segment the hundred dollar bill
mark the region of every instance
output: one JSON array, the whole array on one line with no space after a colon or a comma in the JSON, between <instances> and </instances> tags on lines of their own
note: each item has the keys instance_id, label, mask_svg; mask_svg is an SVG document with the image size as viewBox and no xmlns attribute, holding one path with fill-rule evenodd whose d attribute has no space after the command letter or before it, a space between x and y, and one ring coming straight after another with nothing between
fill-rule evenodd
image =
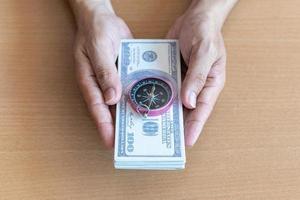
<instances>
[{"instance_id":1,"label":"hundred dollar bill","mask_svg":"<svg viewBox=\"0 0 300 200\"><path fill-rule=\"evenodd\" d=\"M180 56L178 42L177 40L149 40L133 39L131 40L122 40L120 47L118 62L118 68L119 74L122 84L122 97L116 108L115 141L115 150L114 154L115 168L132 169L180 169L185 167L185 154L182 105L180 98L181 77L180 64ZM155 113L151 116L143 115L139 110L132 106L132 101L145 102L142 109L149 109L159 107L158 102L165 103L166 99L163 92L172 93L174 98L170 106L160 114ZM138 92L142 89L130 90L133 84L137 82L137 88L141 85L138 81L144 77L148 77L148 81L150 85L145 87L141 92L145 92L149 97L153 92L152 99L154 101L147 104L147 100L143 100L143 94L134 94L131 96L130 91ZM175 87L169 87L168 84L162 84L155 87L153 82L157 83L156 77L165 77L170 80ZM132 99L133 98L141 98L140 100ZM158 98L161 93L161 99Z\"/></svg>"}]
</instances>

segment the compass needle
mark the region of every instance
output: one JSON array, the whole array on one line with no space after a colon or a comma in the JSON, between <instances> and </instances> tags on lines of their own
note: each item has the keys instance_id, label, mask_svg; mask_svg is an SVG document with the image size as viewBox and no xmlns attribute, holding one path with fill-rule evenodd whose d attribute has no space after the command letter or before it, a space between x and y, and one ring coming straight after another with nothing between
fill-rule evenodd
<instances>
[{"instance_id":1,"label":"compass needle","mask_svg":"<svg viewBox=\"0 0 300 200\"><path fill-rule=\"evenodd\" d=\"M142 101L141 102L143 103L149 100L148 98L146 99L145 99Z\"/></svg>"}]
</instances>

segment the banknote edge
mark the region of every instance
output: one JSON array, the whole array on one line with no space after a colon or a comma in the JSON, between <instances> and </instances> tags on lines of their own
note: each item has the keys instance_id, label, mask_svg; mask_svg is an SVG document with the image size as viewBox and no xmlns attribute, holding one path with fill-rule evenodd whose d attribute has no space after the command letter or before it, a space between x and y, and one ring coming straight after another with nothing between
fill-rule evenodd
<instances>
[{"instance_id":1,"label":"banknote edge","mask_svg":"<svg viewBox=\"0 0 300 200\"><path fill-rule=\"evenodd\" d=\"M178 48L176 49L177 53L177 61L178 59L177 66L178 70L177 71L177 77L179 81L178 88L180 91L181 87L181 70L180 53L180 49L178 40L174 39L123 39L120 44L119 51L119 58L122 54L122 45L123 43L134 42L176 42L176 44ZM185 143L184 136L184 130L183 121L181 122L179 126L183 133L181 135L181 148L183 163L187 162L186 161ZM117 126L116 125L119 124L119 120L120 120L118 115L116 115L115 125L115 144L117 143L119 139L119 135L117 134L119 130L119 127ZM183 116L182 102L179 94L178 96L178 102L180 106L179 107L179 111L181 116ZM118 152L119 150L117 145L115 145L114 153L114 157L115 163L118 159ZM119 59L118 60L118 73L121 77L121 71L119 68L121 64L121 59ZM116 112L118 112L120 108L120 104L118 103L116 107Z\"/></svg>"}]
</instances>

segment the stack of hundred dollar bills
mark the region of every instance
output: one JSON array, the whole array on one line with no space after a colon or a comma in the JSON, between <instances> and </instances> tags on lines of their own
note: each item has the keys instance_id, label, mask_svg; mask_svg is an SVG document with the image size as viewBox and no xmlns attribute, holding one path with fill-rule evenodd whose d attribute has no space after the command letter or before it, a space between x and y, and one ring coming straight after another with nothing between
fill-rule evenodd
<instances>
[{"instance_id":1,"label":"stack of hundred dollar bills","mask_svg":"<svg viewBox=\"0 0 300 200\"><path fill-rule=\"evenodd\" d=\"M116 114L115 144L114 161L115 168L120 169L144 169L157 170L180 169L185 168L185 147L184 138L182 105L180 99L181 76L180 53L177 40L153 40L132 39L128 40L122 40L120 47L118 62L118 69L123 88L123 93L120 101L117 105ZM126 92L127 90L128 80L133 79L137 80L141 77L133 77L136 72L143 71L147 72L147 70L154 70L169 74L175 80L177 87L177 91L175 99L171 107L166 112L161 115L144 118L132 108L128 101ZM156 125L156 133L148 135L143 128L143 124L151 122Z\"/></svg>"}]
</instances>

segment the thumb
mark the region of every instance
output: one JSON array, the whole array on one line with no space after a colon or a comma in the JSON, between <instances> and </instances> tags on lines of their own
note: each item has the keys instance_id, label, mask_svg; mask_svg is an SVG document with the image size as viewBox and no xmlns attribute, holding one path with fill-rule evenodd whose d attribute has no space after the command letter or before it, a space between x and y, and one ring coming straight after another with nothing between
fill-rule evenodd
<instances>
[{"instance_id":1,"label":"thumb","mask_svg":"<svg viewBox=\"0 0 300 200\"><path fill-rule=\"evenodd\" d=\"M188 70L182 85L181 94L182 101L186 108L192 109L196 107L197 99L197 97L205 85L207 77L211 67L215 61L215 53L211 51L211 47L209 47L205 44L201 44L199 43L198 45L193 47L190 58L188 66Z\"/></svg>"},{"instance_id":2,"label":"thumb","mask_svg":"<svg viewBox=\"0 0 300 200\"><path fill-rule=\"evenodd\" d=\"M98 83L104 96L105 103L108 105L112 105L116 104L119 100L121 96L121 84L120 80L115 63L115 58L113 50L112 49L111 51L109 46L103 47L99 46L92 52L91 53L91 60L96 77Z\"/></svg>"}]
</instances>

